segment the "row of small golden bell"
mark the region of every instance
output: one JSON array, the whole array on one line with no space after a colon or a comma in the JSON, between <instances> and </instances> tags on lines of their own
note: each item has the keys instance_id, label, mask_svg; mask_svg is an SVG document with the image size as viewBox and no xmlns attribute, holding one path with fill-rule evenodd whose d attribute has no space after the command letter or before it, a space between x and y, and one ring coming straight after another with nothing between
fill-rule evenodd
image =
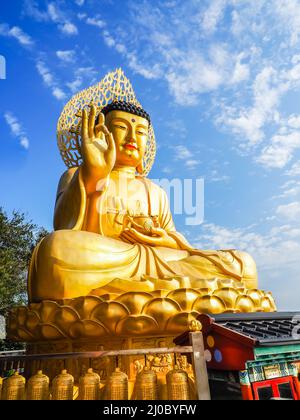
<instances>
[{"instance_id":1,"label":"row of small golden bell","mask_svg":"<svg viewBox=\"0 0 300 420\"><path fill-rule=\"evenodd\" d=\"M108 379L106 385L106 399L109 400L128 400L128 377L125 373L121 372L120 368L118 366Z\"/></svg>"},{"instance_id":2,"label":"row of small golden bell","mask_svg":"<svg viewBox=\"0 0 300 420\"><path fill-rule=\"evenodd\" d=\"M27 400L45 400L49 399L49 379L45 374L44 376L40 369L37 374L30 378L27 385L27 394L25 390L26 379L17 372L12 376L0 381L0 391L2 387L2 400L22 400L26 397Z\"/></svg>"},{"instance_id":3,"label":"row of small golden bell","mask_svg":"<svg viewBox=\"0 0 300 420\"><path fill-rule=\"evenodd\" d=\"M52 400L73 400L74 379L72 375L68 373L66 369L63 369L61 373L54 378L52 384Z\"/></svg>"},{"instance_id":4,"label":"row of small golden bell","mask_svg":"<svg viewBox=\"0 0 300 420\"><path fill-rule=\"evenodd\" d=\"M32 376L28 381L27 388L27 400L49 400L49 378L45 375L43 374L42 370L39 370L36 375Z\"/></svg>"},{"instance_id":5,"label":"row of small golden bell","mask_svg":"<svg viewBox=\"0 0 300 420\"><path fill-rule=\"evenodd\" d=\"M99 400L100 394L100 376L96 373L94 372L92 368L89 368L86 373L86 374L80 377L79 382L79 395L78 399L81 400Z\"/></svg>"},{"instance_id":6,"label":"row of small golden bell","mask_svg":"<svg viewBox=\"0 0 300 420\"><path fill-rule=\"evenodd\" d=\"M25 398L25 385L26 381L24 377L20 375L18 371L16 371L13 375L3 380L2 388L2 392L1 399L4 400L24 400Z\"/></svg>"},{"instance_id":7,"label":"row of small golden bell","mask_svg":"<svg viewBox=\"0 0 300 420\"><path fill-rule=\"evenodd\" d=\"M86 374L80 377L79 382L79 393L78 400L99 400L100 384L100 376L94 372L92 368L89 368ZM72 375L68 374L66 370L63 370L60 375L56 376L53 381L52 388L52 400L72 400L73 398L74 379Z\"/></svg>"},{"instance_id":8,"label":"row of small golden bell","mask_svg":"<svg viewBox=\"0 0 300 420\"><path fill-rule=\"evenodd\" d=\"M156 374L147 364L142 371L142 372L138 373L136 379L136 400L158 400L158 380Z\"/></svg>"},{"instance_id":9,"label":"row of small golden bell","mask_svg":"<svg viewBox=\"0 0 300 420\"><path fill-rule=\"evenodd\" d=\"M188 374L183 370L179 369L178 365L175 365L173 370L169 372L166 377L167 382L168 400L188 400L190 399ZM157 374L146 365L142 372L137 375L136 384L136 400L158 400L158 391ZM0 381L0 394L2 400L23 400L25 397L25 384L27 380L16 371L13 376ZM128 400L128 376L117 367L112 375L108 378L106 389L108 400ZM92 369L88 369L87 373L79 379L79 400L98 400L100 389L100 376L92 371ZM73 396L74 378L64 369L61 373L53 379L52 388L52 400L72 400ZM27 400L45 400L49 399L49 378L40 371L29 379L27 389Z\"/></svg>"},{"instance_id":10,"label":"row of small golden bell","mask_svg":"<svg viewBox=\"0 0 300 420\"><path fill-rule=\"evenodd\" d=\"M28 400L49 400L49 378L40 370L28 380L26 398ZM68 374L66 370L63 370L60 374L55 377L52 384L52 400L73 400L73 393L74 379L72 375ZM100 376L94 373L92 369L88 369L87 373L79 379L79 399L86 400L99 400L100 380ZM25 396L25 378L17 372L12 376L4 380L3 393L2 399L9 400L22 400ZM0 384L1 386L3 381L1 379Z\"/></svg>"},{"instance_id":11,"label":"row of small golden bell","mask_svg":"<svg viewBox=\"0 0 300 420\"><path fill-rule=\"evenodd\" d=\"M190 400L190 394L189 381L188 374L183 370L179 368L176 363L172 371L168 372L166 376L168 396L168 400Z\"/></svg>"}]
</instances>

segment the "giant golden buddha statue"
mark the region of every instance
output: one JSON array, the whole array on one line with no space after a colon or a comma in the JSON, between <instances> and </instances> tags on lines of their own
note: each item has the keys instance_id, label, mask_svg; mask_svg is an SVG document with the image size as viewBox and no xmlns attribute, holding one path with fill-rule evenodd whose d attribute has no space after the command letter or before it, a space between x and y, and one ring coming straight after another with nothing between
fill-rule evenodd
<instances>
[{"instance_id":1,"label":"giant golden buddha statue","mask_svg":"<svg viewBox=\"0 0 300 420\"><path fill-rule=\"evenodd\" d=\"M33 252L28 279L29 305L13 308L7 322L7 335L11 340L27 342L27 354L72 352L171 347L174 338L188 329L200 328L198 318L203 313L274 311L276 307L271 293L257 289L257 274L255 262L247 253L234 250L197 250L175 228L166 193L147 177L155 158L155 136L150 117L137 100L130 82L120 69L107 75L100 83L75 95L64 108L57 127L59 149L68 169L62 176L58 186L54 218L54 232L43 239ZM122 357L120 362L130 378L134 381L136 356ZM100 362L96 357L97 372L105 377L114 370L113 360ZM43 366L52 378L57 374L58 365L54 359L49 365L47 359ZM78 379L81 363L73 361L68 368ZM165 368L163 362L159 369Z\"/></svg>"},{"instance_id":2,"label":"giant golden buddha statue","mask_svg":"<svg viewBox=\"0 0 300 420\"><path fill-rule=\"evenodd\" d=\"M78 383L86 362L79 354L97 352L88 363L100 376L103 395L110 395L107 390L117 362L129 378L129 395L134 397L136 376L145 361L139 349L165 349L148 361L157 375L160 399L168 399L166 375L172 368L174 358L165 356L174 345L173 338L189 330L200 331L199 316L204 313L275 311L276 307L271 293L257 289L257 274L255 262L247 253L234 250L197 250L176 230L165 191L147 178L155 157L155 137L150 117L137 100L131 85L121 69L109 74L98 84L74 96L65 107L58 122L58 146L68 169L62 176L58 186L54 218L54 232L43 239L33 252L28 279L29 305L13 307L7 321L7 335L11 340L25 342L27 354L32 356L32 362L26 362L26 370L34 375L38 366L52 379L65 366ZM117 361L110 357L98 357L112 350L119 356ZM194 378L189 365L185 368L192 385ZM63 353L73 353L72 358L56 360ZM45 356L41 361L33 360L36 354ZM121 350L135 350L125 355ZM45 355L55 354L53 358Z\"/></svg>"},{"instance_id":3,"label":"giant golden buddha statue","mask_svg":"<svg viewBox=\"0 0 300 420\"><path fill-rule=\"evenodd\" d=\"M46 300L56 301L94 294L100 296L106 293L151 292L158 290L173 290L180 287L209 290L209 281L216 278L242 285L246 290L257 289L257 274L255 262L247 253L234 250L197 250L175 229L166 193L146 176L153 162L155 146L154 133L150 117L137 101L128 80L123 87L120 79L125 75L119 70L104 80L101 93L104 99L95 98L95 91L87 90L72 100L72 111L69 103L65 110L74 125L65 127L60 119L60 149L70 167L62 176L58 187L54 218L54 232L42 240L35 250L32 258L28 282L29 300L34 303ZM70 139L73 135L77 156L70 164ZM80 98L93 100L88 107ZM118 83L114 78L120 78Z\"/></svg>"}]
</instances>

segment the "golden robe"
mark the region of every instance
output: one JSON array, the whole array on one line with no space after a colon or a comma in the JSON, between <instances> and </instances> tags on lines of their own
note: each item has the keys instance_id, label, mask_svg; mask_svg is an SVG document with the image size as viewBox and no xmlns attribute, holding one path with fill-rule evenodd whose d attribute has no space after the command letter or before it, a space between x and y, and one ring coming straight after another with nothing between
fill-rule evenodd
<instances>
[{"instance_id":1,"label":"golden robe","mask_svg":"<svg viewBox=\"0 0 300 420\"><path fill-rule=\"evenodd\" d=\"M121 293L127 291L153 291L153 289L171 289L176 287L175 276L187 276L185 287L203 287L203 281L214 278L241 280L248 289L257 288L257 275L255 261L247 254L236 250L216 251L201 251L193 248L180 233L176 232L166 193L150 180L131 176L125 172L114 170L101 191L91 197L87 196L80 167L68 170L62 177L58 188L54 220L55 231L41 241L34 251L29 272L28 288L30 302L38 302L46 299L57 300L88 295L93 289L99 289L100 293ZM126 213L133 216L142 214L146 216L157 216L159 224L176 241L178 249L151 246L142 244L130 244L121 240L120 235L123 229L123 220Z\"/></svg>"}]
</instances>

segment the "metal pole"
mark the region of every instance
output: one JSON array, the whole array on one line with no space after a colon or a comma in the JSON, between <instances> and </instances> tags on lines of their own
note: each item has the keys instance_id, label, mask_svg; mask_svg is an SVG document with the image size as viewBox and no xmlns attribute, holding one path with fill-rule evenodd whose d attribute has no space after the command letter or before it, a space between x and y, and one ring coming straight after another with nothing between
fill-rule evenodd
<instances>
[{"instance_id":1,"label":"metal pole","mask_svg":"<svg viewBox=\"0 0 300 420\"><path fill-rule=\"evenodd\" d=\"M209 385L207 367L204 352L204 347L203 336L201 332L189 332L189 342L193 349L192 356L193 365L195 376L196 388L199 401L200 400L211 400L210 389Z\"/></svg>"}]
</instances>

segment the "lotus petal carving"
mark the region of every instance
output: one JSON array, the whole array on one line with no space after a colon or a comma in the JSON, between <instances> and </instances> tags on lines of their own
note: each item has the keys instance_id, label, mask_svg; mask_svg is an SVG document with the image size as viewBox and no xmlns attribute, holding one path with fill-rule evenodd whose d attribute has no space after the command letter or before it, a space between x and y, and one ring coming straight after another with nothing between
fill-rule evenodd
<instances>
[{"instance_id":1,"label":"lotus petal carving","mask_svg":"<svg viewBox=\"0 0 300 420\"><path fill-rule=\"evenodd\" d=\"M98 305L94 310L91 315L93 320L102 322L104 321L110 332L114 334L117 324L121 319L125 318L130 315L130 313L126 306L121 303L112 301L103 302Z\"/></svg>"},{"instance_id":2,"label":"lotus petal carving","mask_svg":"<svg viewBox=\"0 0 300 420\"><path fill-rule=\"evenodd\" d=\"M219 297L215 296L206 295L206 296L199 297L195 302L193 306L193 310L198 312L201 313L208 313L217 314L222 313L226 311L226 307L224 302Z\"/></svg>"},{"instance_id":3,"label":"lotus petal carving","mask_svg":"<svg viewBox=\"0 0 300 420\"><path fill-rule=\"evenodd\" d=\"M150 293L142 292L129 292L119 296L116 300L118 302L122 303L128 309L131 314L139 314L142 312L143 308L153 297Z\"/></svg>"},{"instance_id":4,"label":"lotus petal carving","mask_svg":"<svg viewBox=\"0 0 300 420\"><path fill-rule=\"evenodd\" d=\"M198 319L196 318L200 315L198 311L193 311L191 312L183 312L175 315L168 320L167 325L167 329L170 333L177 334L178 334L188 326L193 321Z\"/></svg>"},{"instance_id":5,"label":"lotus petal carving","mask_svg":"<svg viewBox=\"0 0 300 420\"><path fill-rule=\"evenodd\" d=\"M247 313L256 311L255 310L255 303L251 297L246 295L242 295L240 296L239 296L236 302L236 308L242 312Z\"/></svg>"},{"instance_id":6,"label":"lotus petal carving","mask_svg":"<svg viewBox=\"0 0 300 420\"><path fill-rule=\"evenodd\" d=\"M200 313L249 312L260 311L271 312L276 311L276 306L271 293L255 289L247 290L242 282L230 279L212 279L208 280L192 279L190 283L201 284L202 288L181 287L174 290L161 289L151 292L130 291L122 294L110 293L99 296L88 296L56 302L47 300L40 303L31 304L27 307L17 307L12 310L7 323L7 335L11 340L29 342L74 339L74 340L112 336L126 337L135 336L176 335L186 331L191 321L196 320ZM187 279L177 277L172 280L182 284L187 283ZM162 278L162 284L167 280Z\"/></svg>"},{"instance_id":7,"label":"lotus petal carving","mask_svg":"<svg viewBox=\"0 0 300 420\"><path fill-rule=\"evenodd\" d=\"M82 337L91 338L97 338L108 335L109 333L109 329L99 322L91 320L86 320L80 321L80 320L76 322L70 327L69 332L70 336L75 339L78 339Z\"/></svg>"},{"instance_id":8,"label":"lotus petal carving","mask_svg":"<svg viewBox=\"0 0 300 420\"><path fill-rule=\"evenodd\" d=\"M222 288L215 291L214 290L213 296L219 297L223 302L228 310L234 310L236 306L236 302L239 296L239 292L235 289L231 287L222 287Z\"/></svg>"},{"instance_id":9,"label":"lotus petal carving","mask_svg":"<svg viewBox=\"0 0 300 420\"><path fill-rule=\"evenodd\" d=\"M178 289L171 292L167 295L168 298L173 300L178 303L183 311L189 311L191 310L196 299L201 295L200 291L194 289L188 288L181 288L183 289Z\"/></svg>"},{"instance_id":10,"label":"lotus petal carving","mask_svg":"<svg viewBox=\"0 0 300 420\"><path fill-rule=\"evenodd\" d=\"M71 299L64 303L74 308L79 315L81 319L88 319L95 308L104 300L100 297L94 296L88 296L84 297L81 297L77 299Z\"/></svg>"},{"instance_id":11,"label":"lotus petal carving","mask_svg":"<svg viewBox=\"0 0 300 420\"><path fill-rule=\"evenodd\" d=\"M116 329L116 334L122 336L122 335L127 336L138 336L142 335L146 336L152 334L160 328L156 320L151 317L147 315L132 315L124 319L119 322Z\"/></svg>"},{"instance_id":12,"label":"lotus petal carving","mask_svg":"<svg viewBox=\"0 0 300 420\"><path fill-rule=\"evenodd\" d=\"M40 327L41 334L44 339L49 340L57 340L68 337L67 336L67 335L62 332L58 327L53 324L42 324Z\"/></svg>"},{"instance_id":13,"label":"lotus petal carving","mask_svg":"<svg viewBox=\"0 0 300 420\"><path fill-rule=\"evenodd\" d=\"M145 305L142 313L148 315L157 321L159 328L163 331L165 330L166 324L170 317L174 316L179 312L181 312L181 309L178 303L171 299L167 298L155 298Z\"/></svg>"}]
</instances>

